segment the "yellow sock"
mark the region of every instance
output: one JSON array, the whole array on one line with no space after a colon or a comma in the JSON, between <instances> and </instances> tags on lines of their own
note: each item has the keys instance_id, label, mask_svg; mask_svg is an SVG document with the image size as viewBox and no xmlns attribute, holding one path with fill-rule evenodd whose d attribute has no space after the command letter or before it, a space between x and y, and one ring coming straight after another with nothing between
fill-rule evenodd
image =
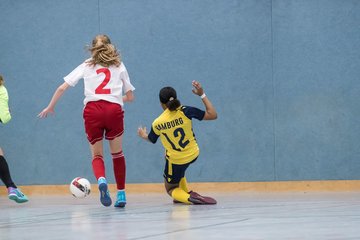
<instances>
[{"instance_id":1,"label":"yellow sock","mask_svg":"<svg viewBox=\"0 0 360 240\"><path fill-rule=\"evenodd\" d=\"M182 177L184 178L181 178L179 185L179 187L183 190L188 193L189 191L187 186L187 182L186 177Z\"/></svg>"},{"instance_id":2,"label":"yellow sock","mask_svg":"<svg viewBox=\"0 0 360 240\"><path fill-rule=\"evenodd\" d=\"M189 194L182 189L178 187L178 188L173 189L172 193L171 194L173 199L174 199L181 202L190 204L190 201L189 203L188 199L190 196Z\"/></svg>"}]
</instances>

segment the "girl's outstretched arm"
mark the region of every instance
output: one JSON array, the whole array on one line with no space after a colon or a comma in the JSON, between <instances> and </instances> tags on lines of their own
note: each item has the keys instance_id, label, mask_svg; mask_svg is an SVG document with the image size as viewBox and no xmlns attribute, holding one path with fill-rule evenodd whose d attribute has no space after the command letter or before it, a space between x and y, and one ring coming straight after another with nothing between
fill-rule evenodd
<instances>
[{"instance_id":1,"label":"girl's outstretched arm","mask_svg":"<svg viewBox=\"0 0 360 240\"><path fill-rule=\"evenodd\" d=\"M58 87L53 96L48 106L39 113L38 116L40 118L44 118L48 116L48 114L54 114L54 109L56 104L63 94L69 87L70 86L68 83L64 82L63 84Z\"/></svg>"},{"instance_id":2,"label":"girl's outstretched arm","mask_svg":"<svg viewBox=\"0 0 360 240\"><path fill-rule=\"evenodd\" d=\"M205 109L205 114L203 120L213 120L217 119L217 114L216 110L204 92L204 91L200 83L199 82L194 80L193 82L192 80L192 84L194 88L192 91L193 91L193 93L201 97L202 100L206 110Z\"/></svg>"}]
</instances>

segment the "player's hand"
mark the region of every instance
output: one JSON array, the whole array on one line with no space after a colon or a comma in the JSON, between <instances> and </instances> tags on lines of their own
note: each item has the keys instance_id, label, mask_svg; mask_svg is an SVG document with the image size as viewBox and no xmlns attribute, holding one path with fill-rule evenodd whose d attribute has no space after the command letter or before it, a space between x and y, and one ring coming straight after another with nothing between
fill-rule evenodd
<instances>
[{"instance_id":1,"label":"player's hand","mask_svg":"<svg viewBox=\"0 0 360 240\"><path fill-rule=\"evenodd\" d=\"M192 81L192 85L194 88L192 90L193 93L199 96L203 95L204 91L201 85L198 81L194 80Z\"/></svg>"},{"instance_id":2,"label":"player's hand","mask_svg":"<svg viewBox=\"0 0 360 240\"><path fill-rule=\"evenodd\" d=\"M38 115L39 118L45 118L50 114L54 114L54 109L50 108L46 107L48 108L43 109Z\"/></svg>"},{"instance_id":3,"label":"player's hand","mask_svg":"<svg viewBox=\"0 0 360 240\"><path fill-rule=\"evenodd\" d=\"M148 137L147 131L146 127L143 127L141 126L139 127L137 132L140 137L144 139L147 139Z\"/></svg>"}]
</instances>

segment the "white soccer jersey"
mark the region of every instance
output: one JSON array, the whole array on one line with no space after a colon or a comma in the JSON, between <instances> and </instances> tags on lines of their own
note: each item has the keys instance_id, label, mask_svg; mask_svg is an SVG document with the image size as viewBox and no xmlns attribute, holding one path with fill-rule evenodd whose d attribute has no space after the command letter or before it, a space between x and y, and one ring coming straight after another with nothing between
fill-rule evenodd
<instances>
[{"instance_id":1,"label":"white soccer jersey","mask_svg":"<svg viewBox=\"0 0 360 240\"><path fill-rule=\"evenodd\" d=\"M124 93L135 90L134 86L131 84L130 79L125 66L122 62L119 67L114 66L104 67L100 65L91 66L87 63L88 59L86 61L73 70L71 73L64 77L64 81L70 85L74 87L78 83L80 79L84 79L84 96L85 94L84 104L91 101L105 100L110 102L117 103L123 106L123 102L122 97Z\"/></svg>"}]
</instances>

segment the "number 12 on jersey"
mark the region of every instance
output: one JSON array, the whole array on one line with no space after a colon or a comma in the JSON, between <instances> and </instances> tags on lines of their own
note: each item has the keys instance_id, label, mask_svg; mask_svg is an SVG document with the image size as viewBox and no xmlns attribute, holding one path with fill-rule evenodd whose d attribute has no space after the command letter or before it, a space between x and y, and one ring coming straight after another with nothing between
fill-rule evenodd
<instances>
[{"instance_id":1,"label":"number 12 on jersey","mask_svg":"<svg viewBox=\"0 0 360 240\"><path fill-rule=\"evenodd\" d=\"M184 149L189 143L190 141L188 140L184 141L185 137L185 133L183 128L178 128L174 130L173 135L176 138L180 137L179 141L176 143L178 144L179 148L174 144L166 133L162 133L165 137L173 149L177 151L181 151L181 148Z\"/></svg>"}]
</instances>

